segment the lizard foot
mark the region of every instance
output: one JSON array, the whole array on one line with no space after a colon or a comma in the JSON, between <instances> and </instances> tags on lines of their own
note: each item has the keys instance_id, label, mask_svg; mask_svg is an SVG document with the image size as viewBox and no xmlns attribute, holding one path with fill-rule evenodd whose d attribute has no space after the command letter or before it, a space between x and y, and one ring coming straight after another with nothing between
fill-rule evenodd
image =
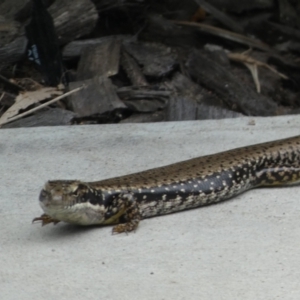
<instances>
[{"instance_id":1,"label":"lizard foot","mask_svg":"<svg viewBox=\"0 0 300 300\"><path fill-rule=\"evenodd\" d=\"M44 214L39 217L33 219L32 222L33 223L37 221L41 221L43 227L44 226L48 224L53 223L55 225L61 221L51 218L49 215L45 214Z\"/></svg>"}]
</instances>

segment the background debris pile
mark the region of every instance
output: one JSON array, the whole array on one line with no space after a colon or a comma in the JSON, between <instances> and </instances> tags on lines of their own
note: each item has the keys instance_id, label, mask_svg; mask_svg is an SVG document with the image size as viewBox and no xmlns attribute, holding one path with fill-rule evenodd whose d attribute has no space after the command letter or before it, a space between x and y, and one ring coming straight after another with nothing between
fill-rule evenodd
<instances>
[{"instance_id":1,"label":"background debris pile","mask_svg":"<svg viewBox=\"0 0 300 300\"><path fill-rule=\"evenodd\" d=\"M291 0L260 0L248 1L226 0L153 1L139 0L72 0L50 1L35 0L29 1L7 0L0 3L0 124L4 127L16 127L96 123L168 121L227 118L247 116L269 116L298 113L300 102L299 92L300 82L300 18L300 2Z\"/></svg>"}]
</instances>

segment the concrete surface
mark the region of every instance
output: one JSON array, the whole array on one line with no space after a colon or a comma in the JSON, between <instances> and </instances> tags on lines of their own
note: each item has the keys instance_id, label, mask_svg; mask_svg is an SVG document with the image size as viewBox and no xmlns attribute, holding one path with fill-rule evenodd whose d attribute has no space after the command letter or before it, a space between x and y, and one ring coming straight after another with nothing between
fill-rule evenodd
<instances>
[{"instance_id":1,"label":"concrete surface","mask_svg":"<svg viewBox=\"0 0 300 300\"><path fill-rule=\"evenodd\" d=\"M0 129L0 152L1 178L0 201L0 298L5 300L16 299L162 299L197 299L206 300L239 299L248 300L300 299L300 208L299 201L300 187L261 189L249 191L230 201L207 207L142 221L136 233L111 236L111 227L82 228L61 223L56 226L50 225L42 228L39 224L31 224L32 219L41 214L37 198L42 186L47 179L71 179L96 180L129 173L163 165L193 157L236 147L299 134L300 116L271 118L248 118L216 121L140 124L12 129Z\"/></svg>"}]
</instances>

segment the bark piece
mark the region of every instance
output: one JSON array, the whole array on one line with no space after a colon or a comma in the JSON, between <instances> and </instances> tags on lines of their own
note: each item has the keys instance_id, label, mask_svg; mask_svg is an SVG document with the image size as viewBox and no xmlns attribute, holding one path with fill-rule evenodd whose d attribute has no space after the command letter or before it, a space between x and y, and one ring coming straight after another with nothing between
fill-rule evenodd
<instances>
[{"instance_id":1,"label":"bark piece","mask_svg":"<svg viewBox=\"0 0 300 300\"><path fill-rule=\"evenodd\" d=\"M12 128L27 127L48 126L52 126L69 125L72 123L72 119L76 116L76 114L70 111L58 108L53 108L51 109L47 109L32 116L15 121L1 126L1 128Z\"/></svg>"},{"instance_id":2,"label":"bark piece","mask_svg":"<svg viewBox=\"0 0 300 300\"><path fill-rule=\"evenodd\" d=\"M292 84L293 83L297 90L299 90L300 82L300 65L296 63L288 57L285 56L285 57L271 53L268 63L272 65L276 65L278 69L279 70L291 79Z\"/></svg>"},{"instance_id":3,"label":"bark piece","mask_svg":"<svg viewBox=\"0 0 300 300\"><path fill-rule=\"evenodd\" d=\"M121 102L116 93L115 88L109 79L105 77L96 77L83 81L70 83L70 89L76 88L84 84L86 87L78 92L71 95L70 98L70 104L74 112L78 114L79 117L84 117L91 116L96 114L100 114L120 108L126 108L123 102Z\"/></svg>"},{"instance_id":4,"label":"bark piece","mask_svg":"<svg viewBox=\"0 0 300 300\"><path fill-rule=\"evenodd\" d=\"M251 10L257 9L257 10L261 9L265 9L272 8L275 4L273 0L257 0L245 1L229 0L223 1L225 0L209 0L210 4L222 11L225 11L239 13Z\"/></svg>"},{"instance_id":5,"label":"bark piece","mask_svg":"<svg viewBox=\"0 0 300 300\"><path fill-rule=\"evenodd\" d=\"M171 72L174 68L177 63L176 58L177 60L177 55L173 52L171 48L163 45L158 44L136 43L125 43L124 46L127 52L137 60L139 64L143 66L143 74L147 76L159 77L164 76Z\"/></svg>"},{"instance_id":6,"label":"bark piece","mask_svg":"<svg viewBox=\"0 0 300 300\"><path fill-rule=\"evenodd\" d=\"M62 0L58 1L55 1L48 9L53 18L60 44L64 44L78 38L88 34L93 30L97 22L98 18L98 14L95 5L89 0Z\"/></svg>"},{"instance_id":7,"label":"bark piece","mask_svg":"<svg viewBox=\"0 0 300 300\"><path fill-rule=\"evenodd\" d=\"M25 89L13 81L8 80L4 75L3 77L0 73L0 83L2 84L8 89L16 94L19 92L24 90Z\"/></svg>"},{"instance_id":8,"label":"bark piece","mask_svg":"<svg viewBox=\"0 0 300 300\"><path fill-rule=\"evenodd\" d=\"M6 92L2 92L1 90L0 101L1 107L3 110L3 107L8 108L12 106L15 102L16 96L13 94Z\"/></svg>"},{"instance_id":9,"label":"bark piece","mask_svg":"<svg viewBox=\"0 0 300 300\"><path fill-rule=\"evenodd\" d=\"M122 123L142 123L155 122L159 122L164 121L164 115L163 111L157 111L153 113L135 113L133 114L129 117L119 122Z\"/></svg>"},{"instance_id":10,"label":"bark piece","mask_svg":"<svg viewBox=\"0 0 300 300\"><path fill-rule=\"evenodd\" d=\"M19 28L19 24L16 22L9 22L11 23L2 23L2 29L0 32L0 71L7 66L18 61L25 56L26 49L27 45L27 39L24 35L24 28ZM1 22L0 24L0 29L1 29ZM3 28L4 24L5 24L5 28Z\"/></svg>"},{"instance_id":11,"label":"bark piece","mask_svg":"<svg viewBox=\"0 0 300 300\"><path fill-rule=\"evenodd\" d=\"M165 85L176 92L171 95L166 112L166 120L171 121L206 119L218 119L226 117L241 116L243 115L229 110L227 106L219 99L215 97L204 88L190 80L189 78L177 72L173 77L171 81L167 82Z\"/></svg>"},{"instance_id":12,"label":"bark piece","mask_svg":"<svg viewBox=\"0 0 300 300\"><path fill-rule=\"evenodd\" d=\"M131 87L123 87L118 89L117 92L118 96L122 99L128 99L132 98L137 99L142 99L146 98L151 99L166 97L167 98L170 94L171 92L167 90L155 90L148 87L143 88L141 87L138 88L133 86L129 86Z\"/></svg>"},{"instance_id":13,"label":"bark piece","mask_svg":"<svg viewBox=\"0 0 300 300\"><path fill-rule=\"evenodd\" d=\"M131 82L132 85L137 86L148 86L148 83L139 66L135 60L123 49L121 57L121 64Z\"/></svg>"},{"instance_id":14,"label":"bark piece","mask_svg":"<svg viewBox=\"0 0 300 300\"><path fill-rule=\"evenodd\" d=\"M124 100L124 103L130 108L135 111L142 112L154 112L163 109L166 105L166 101L165 101L162 99L155 99L151 100L147 99L141 99L139 100Z\"/></svg>"},{"instance_id":15,"label":"bark piece","mask_svg":"<svg viewBox=\"0 0 300 300\"><path fill-rule=\"evenodd\" d=\"M215 106L213 106L202 103L198 105L197 110L197 117L195 117L199 120L216 119L233 118L244 117L244 115L240 113L224 108Z\"/></svg>"},{"instance_id":16,"label":"bark piece","mask_svg":"<svg viewBox=\"0 0 300 300\"><path fill-rule=\"evenodd\" d=\"M177 26L173 21L169 20L158 14L152 15L147 15L147 24L146 29L142 31L140 35L142 40L151 41L155 43L162 43L166 45L181 47L183 45L187 47L197 47L195 48L203 47L203 40L199 39L199 36L195 30L190 30L186 28Z\"/></svg>"},{"instance_id":17,"label":"bark piece","mask_svg":"<svg viewBox=\"0 0 300 300\"><path fill-rule=\"evenodd\" d=\"M264 20L260 20L256 21L250 21L247 27L247 31L254 35L258 37L266 43L270 45L278 44L284 42L293 40L298 41L300 40L300 30L284 25Z\"/></svg>"},{"instance_id":18,"label":"bark piece","mask_svg":"<svg viewBox=\"0 0 300 300\"><path fill-rule=\"evenodd\" d=\"M244 30L242 26L240 25L227 15L221 11L216 8L205 0L194 0L195 2L205 10L214 16L216 19L227 27L234 31L234 32L243 33Z\"/></svg>"},{"instance_id":19,"label":"bark piece","mask_svg":"<svg viewBox=\"0 0 300 300\"><path fill-rule=\"evenodd\" d=\"M80 56L84 48L91 46L97 46L95 45L105 44L112 40L119 41L127 40L128 42L133 37L129 35L114 35L112 36L108 36L99 38L91 39L79 40L75 40L71 42L64 47L62 52L63 58L67 60L76 58Z\"/></svg>"},{"instance_id":20,"label":"bark piece","mask_svg":"<svg viewBox=\"0 0 300 300\"><path fill-rule=\"evenodd\" d=\"M88 47L83 49L77 72L77 80L82 80L89 79L96 76L104 76L108 77L117 74L119 70L120 50L120 41L114 40L112 39L98 45Z\"/></svg>"},{"instance_id":21,"label":"bark piece","mask_svg":"<svg viewBox=\"0 0 300 300\"><path fill-rule=\"evenodd\" d=\"M0 9L1 15L10 20L17 20L21 17L22 18L26 18L29 14L31 2L31 0L1 0L0 3Z\"/></svg>"},{"instance_id":22,"label":"bark piece","mask_svg":"<svg viewBox=\"0 0 300 300\"><path fill-rule=\"evenodd\" d=\"M227 70L222 66L211 60L198 51L193 51L188 59L187 66L188 71L195 80L218 95L223 100L228 104L231 109L238 110L247 115L268 116L276 115L278 110L277 105L270 99L258 94L252 89L244 85Z\"/></svg>"},{"instance_id":23,"label":"bark piece","mask_svg":"<svg viewBox=\"0 0 300 300\"><path fill-rule=\"evenodd\" d=\"M121 0L123 1L115 0L93 0L93 1L96 5L99 11L102 11L115 8L121 8L119 9L126 8L128 5L129 9L131 7L138 6L142 5L144 1L136 0Z\"/></svg>"},{"instance_id":24,"label":"bark piece","mask_svg":"<svg viewBox=\"0 0 300 300\"><path fill-rule=\"evenodd\" d=\"M280 51L281 52L290 52L288 51L294 52L298 52L296 53L300 54L300 42L297 42L289 41L284 43L276 45L276 50Z\"/></svg>"},{"instance_id":25,"label":"bark piece","mask_svg":"<svg viewBox=\"0 0 300 300\"><path fill-rule=\"evenodd\" d=\"M118 94L125 104L130 108L135 111L142 112L154 112L158 110L161 110L165 108L167 104L170 91L161 91L153 90L150 88L125 87L124 87L117 90Z\"/></svg>"},{"instance_id":26,"label":"bark piece","mask_svg":"<svg viewBox=\"0 0 300 300\"><path fill-rule=\"evenodd\" d=\"M196 120L197 116L197 109L198 105L196 100L193 98L183 94L179 95L174 94L170 98L168 106L166 113L166 121L173 121L192 120Z\"/></svg>"},{"instance_id":27,"label":"bark piece","mask_svg":"<svg viewBox=\"0 0 300 300\"><path fill-rule=\"evenodd\" d=\"M281 23L283 23L289 25L293 27L295 26L299 28L300 28L299 12L295 9L291 3L291 1L285 0L278 0L279 8L279 14ZM296 4L293 5L296 6Z\"/></svg>"},{"instance_id":28,"label":"bark piece","mask_svg":"<svg viewBox=\"0 0 300 300\"><path fill-rule=\"evenodd\" d=\"M202 98L201 91L200 87L185 76L180 73L176 73L173 77L171 81L165 83L165 85L174 91L170 97L166 111L166 121L196 120L197 113L197 109L198 103L200 103Z\"/></svg>"}]
</instances>

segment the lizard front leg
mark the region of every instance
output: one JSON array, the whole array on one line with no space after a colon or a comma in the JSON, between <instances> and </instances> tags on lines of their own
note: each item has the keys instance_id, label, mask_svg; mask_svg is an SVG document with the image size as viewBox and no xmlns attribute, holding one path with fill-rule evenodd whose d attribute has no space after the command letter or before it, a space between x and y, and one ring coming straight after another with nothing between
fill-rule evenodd
<instances>
[{"instance_id":1,"label":"lizard front leg","mask_svg":"<svg viewBox=\"0 0 300 300\"><path fill-rule=\"evenodd\" d=\"M114 226L112 230L112 234L116 234L124 232L126 233L129 232L136 230L141 219L141 216L138 203L136 201L131 194L127 194L122 196L122 199L124 212L120 217L119 221L120 220L121 224Z\"/></svg>"}]
</instances>

